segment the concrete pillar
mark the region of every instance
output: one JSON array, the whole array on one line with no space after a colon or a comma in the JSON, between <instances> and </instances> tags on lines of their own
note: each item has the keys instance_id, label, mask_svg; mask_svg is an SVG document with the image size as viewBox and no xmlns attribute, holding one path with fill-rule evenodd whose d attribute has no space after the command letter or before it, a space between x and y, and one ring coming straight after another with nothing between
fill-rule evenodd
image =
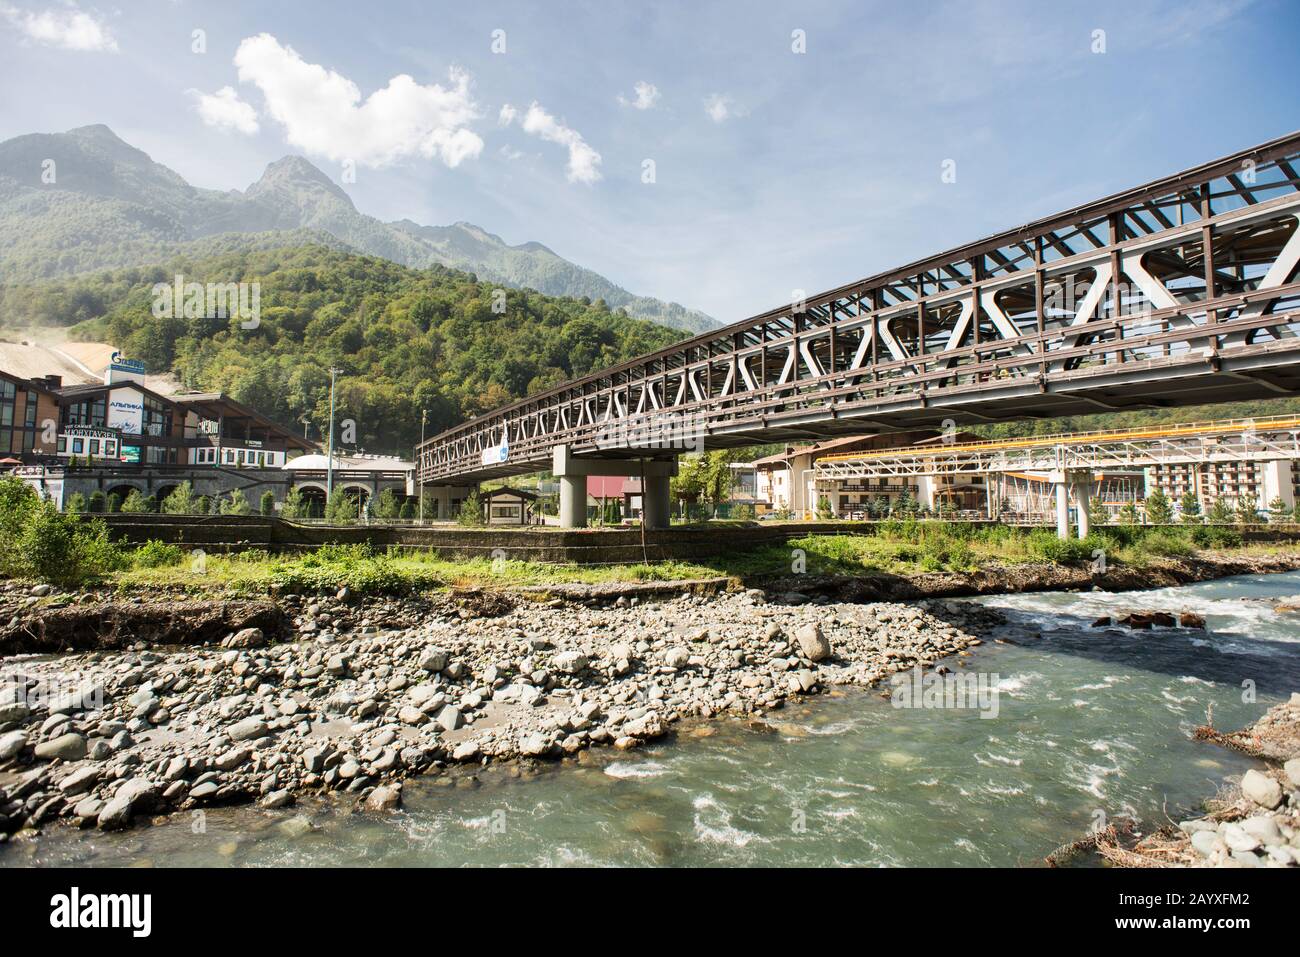
<instances>
[{"instance_id":1,"label":"concrete pillar","mask_svg":"<svg viewBox=\"0 0 1300 957\"><path fill-rule=\"evenodd\" d=\"M582 528L587 526L587 487L586 476L577 475L569 476L559 476L559 518L561 527L570 528Z\"/></svg>"},{"instance_id":2,"label":"concrete pillar","mask_svg":"<svg viewBox=\"0 0 1300 957\"><path fill-rule=\"evenodd\" d=\"M918 503L921 508L934 510L936 502L936 477L927 475L917 476Z\"/></svg>"},{"instance_id":3,"label":"concrete pillar","mask_svg":"<svg viewBox=\"0 0 1300 957\"><path fill-rule=\"evenodd\" d=\"M1077 531L1079 539L1086 538L1090 531L1090 519L1089 510L1092 487L1091 475L1077 482L1074 487L1075 491L1077 518Z\"/></svg>"},{"instance_id":4,"label":"concrete pillar","mask_svg":"<svg viewBox=\"0 0 1300 957\"><path fill-rule=\"evenodd\" d=\"M668 476L647 476L643 484L642 495L643 516L646 527L652 529L668 528L671 523L671 511L670 480Z\"/></svg>"},{"instance_id":5,"label":"concrete pillar","mask_svg":"<svg viewBox=\"0 0 1300 957\"><path fill-rule=\"evenodd\" d=\"M1060 475L1058 480L1054 483L1055 487L1058 537L1062 539L1068 539L1070 535L1069 508L1068 499L1068 489L1064 475Z\"/></svg>"}]
</instances>

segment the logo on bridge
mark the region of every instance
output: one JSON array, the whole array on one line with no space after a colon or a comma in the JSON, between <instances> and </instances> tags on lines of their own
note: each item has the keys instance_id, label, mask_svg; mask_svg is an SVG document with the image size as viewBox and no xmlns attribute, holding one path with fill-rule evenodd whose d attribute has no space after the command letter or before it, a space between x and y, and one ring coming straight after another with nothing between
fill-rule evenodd
<instances>
[{"instance_id":1,"label":"logo on bridge","mask_svg":"<svg viewBox=\"0 0 1300 957\"><path fill-rule=\"evenodd\" d=\"M508 459L509 447L508 440L503 438L500 444L484 449L481 454L481 464L487 466L505 463Z\"/></svg>"}]
</instances>

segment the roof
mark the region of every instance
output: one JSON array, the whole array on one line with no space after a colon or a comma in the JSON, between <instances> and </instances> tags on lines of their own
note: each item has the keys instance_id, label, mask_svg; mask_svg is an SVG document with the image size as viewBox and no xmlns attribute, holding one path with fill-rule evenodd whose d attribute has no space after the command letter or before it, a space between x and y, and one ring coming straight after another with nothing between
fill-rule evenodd
<instances>
[{"instance_id":1,"label":"roof","mask_svg":"<svg viewBox=\"0 0 1300 957\"><path fill-rule=\"evenodd\" d=\"M528 501L533 501L538 498L537 494L526 489L507 487L501 487L481 493L480 498L484 500L489 500L500 497L516 497Z\"/></svg>"},{"instance_id":2,"label":"roof","mask_svg":"<svg viewBox=\"0 0 1300 957\"><path fill-rule=\"evenodd\" d=\"M306 450L315 450L317 445L299 436L296 431L285 428L264 414L222 393L183 393L172 396L169 400L179 405L192 408L210 418L224 417L247 418L260 427L273 431L288 445Z\"/></svg>"},{"instance_id":3,"label":"roof","mask_svg":"<svg viewBox=\"0 0 1300 957\"><path fill-rule=\"evenodd\" d=\"M346 455L335 452L333 468L337 470L358 471L408 471L415 467L413 463L392 457ZM329 469L329 459L325 453L310 453L288 460L281 468L286 470L325 471Z\"/></svg>"}]
</instances>

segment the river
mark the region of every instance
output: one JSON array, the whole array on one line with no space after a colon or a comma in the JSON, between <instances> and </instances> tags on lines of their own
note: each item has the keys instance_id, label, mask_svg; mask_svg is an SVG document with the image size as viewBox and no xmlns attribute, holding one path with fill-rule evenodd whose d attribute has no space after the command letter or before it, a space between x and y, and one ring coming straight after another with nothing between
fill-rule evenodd
<instances>
[{"instance_id":1,"label":"river","mask_svg":"<svg viewBox=\"0 0 1300 957\"><path fill-rule=\"evenodd\" d=\"M810 700L772 713L764 724L733 720L687 726L677 738L630 753L592 752L578 765L551 766L530 774L511 766L407 781L403 811L388 815L359 814L332 799L308 800L289 810L215 809L114 835L55 826L39 840L0 848L0 865L127 866L546 865L1033 865L1101 820L1129 815L1150 823L1184 819L1229 776L1254 766L1250 759L1189 738L1212 706L1215 726L1229 730L1247 724L1300 686L1300 614L1275 613L1270 599L1300 593L1300 573L1234 578L1142 593L1050 593L984 598L1009 619L964 665L997 689L995 718L971 709L895 707L878 693L854 691ZM1091 628L1095 618L1146 608L1204 614L1207 630ZM1253 701L1242 682L1254 682Z\"/></svg>"}]
</instances>

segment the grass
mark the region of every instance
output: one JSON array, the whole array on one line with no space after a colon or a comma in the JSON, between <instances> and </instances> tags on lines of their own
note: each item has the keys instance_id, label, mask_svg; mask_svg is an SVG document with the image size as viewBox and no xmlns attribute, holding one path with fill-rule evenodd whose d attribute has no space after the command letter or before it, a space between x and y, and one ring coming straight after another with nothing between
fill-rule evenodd
<instances>
[{"instance_id":1,"label":"grass","mask_svg":"<svg viewBox=\"0 0 1300 957\"><path fill-rule=\"evenodd\" d=\"M159 587L223 588L261 594L274 587L301 592L321 592L347 587L355 593L397 593L462 586L513 586L661 581L729 576L742 579L798 573L858 575L876 573L905 575L926 572L970 572L991 564L1078 563L1093 561L1101 551L1108 564L1141 566L1157 559L1192 555L1200 548L1241 548L1241 537L1230 529L1105 527L1083 540L1061 540L1050 530L912 520L882 522L865 535L812 535L695 562L676 561L594 566L491 559L451 560L430 552L400 551L378 552L365 545L326 546L308 553L275 556L260 550L197 557L154 541L136 549L128 567L113 574L112 581L126 589ZM1270 546L1253 546L1243 552L1268 552ZM1294 550L1294 546L1271 546L1271 551Z\"/></svg>"}]
</instances>

